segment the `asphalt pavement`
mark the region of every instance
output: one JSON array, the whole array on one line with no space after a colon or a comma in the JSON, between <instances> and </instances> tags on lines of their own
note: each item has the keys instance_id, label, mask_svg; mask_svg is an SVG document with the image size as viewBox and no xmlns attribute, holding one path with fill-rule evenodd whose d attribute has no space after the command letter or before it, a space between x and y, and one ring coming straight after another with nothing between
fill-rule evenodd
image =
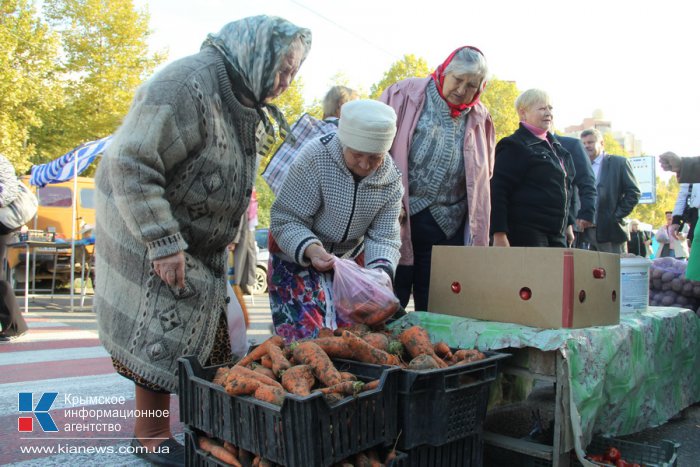
<instances>
[{"instance_id":1,"label":"asphalt pavement","mask_svg":"<svg viewBox=\"0 0 700 467\"><path fill-rule=\"evenodd\" d=\"M77 306L71 313L68 296L31 298L26 316L31 331L12 343L0 343L0 465L23 466L142 466L149 465L128 452L133 426L130 418L120 416L120 411L134 408L132 383L114 372L109 356L99 342L94 314L91 308L92 297L88 296L84 307ZM654 443L663 438L680 443L678 466L700 466L700 404L688 408L665 424L624 438L633 441ZM271 319L267 295L245 296L251 323L247 338L252 342L260 342L270 335ZM62 428L70 426L73 431L43 432L38 422L43 409ZM19 412L19 393L32 393L33 414ZM59 393L48 409L39 406L42 394ZM32 431L20 431L21 419L33 419ZM179 420L177 396L173 396L171 406L174 418ZM182 441L182 425L177 422L174 433Z\"/></svg>"}]
</instances>

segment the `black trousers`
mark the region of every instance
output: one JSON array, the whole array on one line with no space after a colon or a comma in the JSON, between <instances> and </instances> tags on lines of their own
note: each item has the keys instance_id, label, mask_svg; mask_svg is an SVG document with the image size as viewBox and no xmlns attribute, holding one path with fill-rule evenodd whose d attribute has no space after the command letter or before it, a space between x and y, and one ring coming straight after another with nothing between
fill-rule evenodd
<instances>
[{"instance_id":1,"label":"black trousers","mask_svg":"<svg viewBox=\"0 0 700 467\"><path fill-rule=\"evenodd\" d=\"M394 284L394 292L399 299L402 307L406 308L412 292L414 299L414 307L416 311L427 311L430 280L432 249L433 245L464 245L464 227L462 226L455 235L448 239L439 226L428 209L424 210L410 217L411 227L411 238L414 256L414 264L410 266L401 265L397 267Z\"/></svg>"},{"instance_id":2,"label":"black trousers","mask_svg":"<svg viewBox=\"0 0 700 467\"><path fill-rule=\"evenodd\" d=\"M518 225L511 225L509 228L508 238L510 246L517 247L557 247L566 248L566 240L564 234L549 234L528 226Z\"/></svg>"},{"instance_id":3,"label":"black trousers","mask_svg":"<svg viewBox=\"0 0 700 467\"><path fill-rule=\"evenodd\" d=\"M2 334L7 335L15 335L26 331L28 327L23 317L12 288L5 276L5 263L7 248L6 246L9 239L9 235L0 235L0 323L2 327Z\"/></svg>"}]
</instances>

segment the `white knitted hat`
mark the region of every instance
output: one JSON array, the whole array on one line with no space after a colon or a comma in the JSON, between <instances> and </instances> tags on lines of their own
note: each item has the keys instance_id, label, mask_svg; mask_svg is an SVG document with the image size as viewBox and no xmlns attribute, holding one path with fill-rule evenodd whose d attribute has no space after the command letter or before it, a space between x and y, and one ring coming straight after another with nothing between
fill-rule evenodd
<instances>
[{"instance_id":1,"label":"white knitted hat","mask_svg":"<svg viewBox=\"0 0 700 467\"><path fill-rule=\"evenodd\" d=\"M338 136L341 144L357 151L373 154L385 154L392 145L396 132L396 115L392 107L378 101L365 99L347 102L341 108L341 113L338 128Z\"/></svg>"}]
</instances>

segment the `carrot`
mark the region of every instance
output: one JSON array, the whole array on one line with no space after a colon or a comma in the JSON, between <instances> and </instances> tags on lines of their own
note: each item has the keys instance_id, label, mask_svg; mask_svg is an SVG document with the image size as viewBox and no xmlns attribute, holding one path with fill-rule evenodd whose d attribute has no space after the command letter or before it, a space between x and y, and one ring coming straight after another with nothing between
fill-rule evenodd
<instances>
[{"instance_id":1,"label":"carrot","mask_svg":"<svg viewBox=\"0 0 700 467\"><path fill-rule=\"evenodd\" d=\"M255 363L253 363L253 371L254 371L261 374L266 376L272 379L275 379L275 375L271 369L266 367L261 364Z\"/></svg>"},{"instance_id":2,"label":"carrot","mask_svg":"<svg viewBox=\"0 0 700 467\"><path fill-rule=\"evenodd\" d=\"M371 328L365 324L355 323L353 325L336 329L333 333L337 336L340 336L343 331L349 331L357 335L361 336L367 334L371 332Z\"/></svg>"},{"instance_id":3,"label":"carrot","mask_svg":"<svg viewBox=\"0 0 700 467\"><path fill-rule=\"evenodd\" d=\"M371 467L383 467L384 464L380 461L379 456L376 450L374 449L369 449L371 450L367 451L367 455L369 459Z\"/></svg>"},{"instance_id":4,"label":"carrot","mask_svg":"<svg viewBox=\"0 0 700 467\"><path fill-rule=\"evenodd\" d=\"M346 395L356 395L363 390L364 383L360 381L345 381L335 385L323 388L316 390L324 394L328 394L335 393Z\"/></svg>"},{"instance_id":5,"label":"carrot","mask_svg":"<svg viewBox=\"0 0 700 467\"><path fill-rule=\"evenodd\" d=\"M375 379L364 384L363 391L366 391L378 388L379 386L380 381L379 379Z\"/></svg>"},{"instance_id":6,"label":"carrot","mask_svg":"<svg viewBox=\"0 0 700 467\"><path fill-rule=\"evenodd\" d=\"M259 465L259 467L272 467L272 465L271 461L261 457Z\"/></svg>"},{"instance_id":7,"label":"carrot","mask_svg":"<svg viewBox=\"0 0 700 467\"><path fill-rule=\"evenodd\" d=\"M229 371L229 367L222 367L218 368L212 381L215 385L216 384L224 386Z\"/></svg>"},{"instance_id":8,"label":"carrot","mask_svg":"<svg viewBox=\"0 0 700 467\"><path fill-rule=\"evenodd\" d=\"M351 373L347 372L340 372L341 378L344 381L355 381L357 380L357 376Z\"/></svg>"},{"instance_id":9,"label":"carrot","mask_svg":"<svg viewBox=\"0 0 700 467\"><path fill-rule=\"evenodd\" d=\"M437 343L434 346L434 352L441 358L447 360L451 359L452 355L451 349L449 347L445 342L442 341Z\"/></svg>"},{"instance_id":10,"label":"carrot","mask_svg":"<svg viewBox=\"0 0 700 467\"><path fill-rule=\"evenodd\" d=\"M276 346L280 348L284 345L284 339L280 336L274 335L276 336L272 336L256 347L249 353L238 361L237 366L246 366L255 361L260 360L263 355L267 354L271 345Z\"/></svg>"},{"instance_id":11,"label":"carrot","mask_svg":"<svg viewBox=\"0 0 700 467\"><path fill-rule=\"evenodd\" d=\"M439 368L437 361L431 356L426 354L422 354L412 359L409 363L407 368L411 370L424 370L435 369Z\"/></svg>"},{"instance_id":12,"label":"carrot","mask_svg":"<svg viewBox=\"0 0 700 467\"><path fill-rule=\"evenodd\" d=\"M274 345L270 345L268 348L268 354L272 361L272 372L278 377L282 375L280 374L291 367L290 363L286 358L282 349Z\"/></svg>"},{"instance_id":13,"label":"carrot","mask_svg":"<svg viewBox=\"0 0 700 467\"><path fill-rule=\"evenodd\" d=\"M253 371L246 367L242 366L234 366L230 371L227 379L227 383L241 376L246 376L253 379L258 380L260 383L273 386L278 386L281 390L282 385L274 379L266 376L258 372Z\"/></svg>"},{"instance_id":14,"label":"carrot","mask_svg":"<svg viewBox=\"0 0 700 467\"><path fill-rule=\"evenodd\" d=\"M417 325L409 328L404 331L399 335L399 339L404 346L407 352L414 358L422 354L426 354L435 359L440 368L444 368L448 365L435 354L433 347L428 334L426 330Z\"/></svg>"},{"instance_id":15,"label":"carrot","mask_svg":"<svg viewBox=\"0 0 700 467\"><path fill-rule=\"evenodd\" d=\"M233 379L226 383L225 388L226 393L233 396L240 395L246 395L253 394L257 390L261 383L255 379L244 376L240 376Z\"/></svg>"},{"instance_id":16,"label":"carrot","mask_svg":"<svg viewBox=\"0 0 700 467\"><path fill-rule=\"evenodd\" d=\"M223 446L224 448L233 454L234 454L234 456L238 457L238 455L239 451L237 447L231 443L227 441L224 441Z\"/></svg>"},{"instance_id":17,"label":"carrot","mask_svg":"<svg viewBox=\"0 0 700 467\"><path fill-rule=\"evenodd\" d=\"M294 347L293 354L295 361L301 364L306 364L311 366L315 376L320 382L326 386L332 386L341 382L342 380L339 372L334 366L328 355L313 341L303 341Z\"/></svg>"},{"instance_id":18,"label":"carrot","mask_svg":"<svg viewBox=\"0 0 700 467\"><path fill-rule=\"evenodd\" d=\"M220 444L204 436L200 436L198 442L200 448L205 451L211 454L218 459L229 464L239 467L243 467L238 458L232 453L227 450Z\"/></svg>"},{"instance_id":19,"label":"carrot","mask_svg":"<svg viewBox=\"0 0 700 467\"><path fill-rule=\"evenodd\" d=\"M289 392L301 396L309 396L312 388L316 381L311 366L307 365L296 365L285 371L281 378L283 387Z\"/></svg>"},{"instance_id":20,"label":"carrot","mask_svg":"<svg viewBox=\"0 0 700 467\"><path fill-rule=\"evenodd\" d=\"M285 396L285 391L281 388L261 384L256 390L254 394L254 397L259 400L267 402L280 406L283 404Z\"/></svg>"},{"instance_id":21,"label":"carrot","mask_svg":"<svg viewBox=\"0 0 700 467\"><path fill-rule=\"evenodd\" d=\"M468 363L486 358L484 354L476 349L460 349L455 352L451 361L456 364L459 363Z\"/></svg>"},{"instance_id":22,"label":"carrot","mask_svg":"<svg viewBox=\"0 0 700 467\"><path fill-rule=\"evenodd\" d=\"M337 358L354 359L353 350L347 346L343 338L339 336L335 336L331 337L327 337L314 339L313 342L317 344L330 358Z\"/></svg>"},{"instance_id":23,"label":"carrot","mask_svg":"<svg viewBox=\"0 0 700 467\"><path fill-rule=\"evenodd\" d=\"M325 328L321 328L318 333L318 337L322 338L325 337L332 337L334 334L332 329L323 327Z\"/></svg>"},{"instance_id":24,"label":"carrot","mask_svg":"<svg viewBox=\"0 0 700 467\"><path fill-rule=\"evenodd\" d=\"M265 353L260 359L260 364L265 367L271 370L272 368L272 361L269 355Z\"/></svg>"},{"instance_id":25,"label":"carrot","mask_svg":"<svg viewBox=\"0 0 700 467\"><path fill-rule=\"evenodd\" d=\"M353 351L353 358L356 360L367 363L390 365L398 365L400 360L396 356L375 348L365 341L348 331L343 331L342 335L348 347L350 347Z\"/></svg>"},{"instance_id":26,"label":"carrot","mask_svg":"<svg viewBox=\"0 0 700 467\"><path fill-rule=\"evenodd\" d=\"M251 467L258 467L260 466L260 462L261 458L259 455L256 455L252 462Z\"/></svg>"},{"instance_id":27,"label":"carrot","mask_svg":"<svg viewBox=\"0 0 700 467\"><path fill-rule=\"evenodd\" d=\"M374 333L369 333L361 337L371 345L376 348L384 351L388 351L389 343L389 338L385 334L373 332Z\"/></svg>"}]
</instances>

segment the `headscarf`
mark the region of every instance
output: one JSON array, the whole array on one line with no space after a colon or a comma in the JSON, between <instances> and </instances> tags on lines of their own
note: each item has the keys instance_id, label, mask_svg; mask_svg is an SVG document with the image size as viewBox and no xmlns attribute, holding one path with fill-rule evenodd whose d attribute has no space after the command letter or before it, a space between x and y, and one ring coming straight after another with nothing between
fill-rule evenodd
<instances>
[{"instance_id":1,"label":"headscarf","mask_svg":"<svg viewBox=\"0 0 700 467\"><path fill-rule=\"evenodd\" d=\"M276 74L292 43L297 37L301 38L302 48L302 56L300 64L306 59L311 46L311 30L297 26L283 18L261 15L246 18L229 23L216 34L209 34L201 47L213 46L221 52L225 59L229 72L232 76L234 91L251 100L261 117L268 135L274 135L274 129L262 109L267 109L277 123L283 135L289 133L289 127L280 110L276 106L263 102L272 90Z\"/></svg>"},{"instance_id":2,"label":"headscarf","mask_svg":"<svg viewBox=\"0 0 700 467\"><path fill-rule=\"evenodd\" d=\"M476 93L471 102L458 105L450 103L443 94L442 90L444 82L445 73L444 71L451 62L456 54L463 49L468 48L477 52L483 56L483 53L478 48L471 46L464 46L458 48L452 52L444 62L436 68L436 69L431 75L436 85L439 94L448 106L449 106L452 118L458 117L461 113L463 111L478 104L479 102L479 97L486 85L486 78L484 77L479 89Z\"/></svg>"}]
</instances>

